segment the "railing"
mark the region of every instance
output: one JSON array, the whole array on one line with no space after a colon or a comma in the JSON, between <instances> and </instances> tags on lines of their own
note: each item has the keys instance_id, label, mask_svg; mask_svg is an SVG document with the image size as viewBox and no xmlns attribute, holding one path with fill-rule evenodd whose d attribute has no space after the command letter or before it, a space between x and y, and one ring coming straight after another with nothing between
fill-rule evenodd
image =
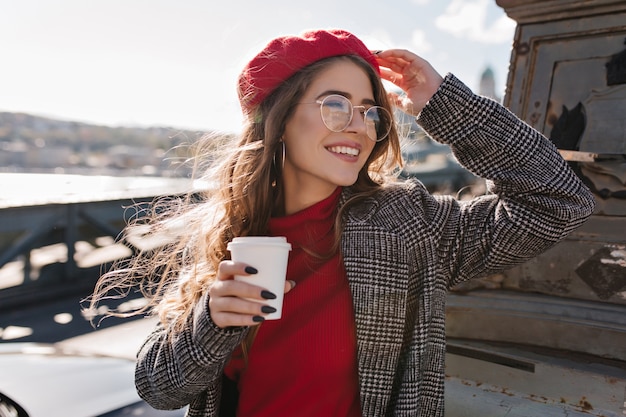
<instances>
[{"instance_id":1,"label":"railing","mask_svg":"<svg viewBox=\"0 0 626 417\"><path fill-rule=\"evenodd\" d=\"M43 301L57 296L73 294L87 295L102 272L115 259L131 255L136 248L131 242L118 240L121 232L130 217L142 216L156 196L180 194L190 189L190 181L183 179L147 179L59 176L32 176L26 175L0 175L0 189L5 191L0 199L0 311ZM45 181L52 181L47 186L58 190L56 194L44 186Z\"/></svg>"}]
</instances>

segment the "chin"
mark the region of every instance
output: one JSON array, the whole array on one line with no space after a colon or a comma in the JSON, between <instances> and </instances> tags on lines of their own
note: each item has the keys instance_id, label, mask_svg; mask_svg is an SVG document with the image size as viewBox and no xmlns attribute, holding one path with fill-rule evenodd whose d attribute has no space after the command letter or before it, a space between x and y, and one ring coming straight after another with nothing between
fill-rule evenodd
<instances>
[{"instance_id":1,"label":"chin","mask_svg":"<svg viewBox=\"0 0 626 417\"><path fill-rule=\"evenodd\" d=\"M325 175L326 180L337 186L348 187L354 185L357 181L359 177L360 170L352 169L332 169L332 168L327 171L326 176ZM357 168L355 167L349 167L352 168Z\"/></svg>"},{"instance_id":2,"label":"chin","mask_svg":"<svg viewBox=\"0 0 626 417\"><path fill-rule=\"evenodd\" d=\"M345 177L337 179L333 182L338 186L347 187L351 186L355 184L358 178L358 174L357 176L351 177Z\"/></svg>"}]
</instances>

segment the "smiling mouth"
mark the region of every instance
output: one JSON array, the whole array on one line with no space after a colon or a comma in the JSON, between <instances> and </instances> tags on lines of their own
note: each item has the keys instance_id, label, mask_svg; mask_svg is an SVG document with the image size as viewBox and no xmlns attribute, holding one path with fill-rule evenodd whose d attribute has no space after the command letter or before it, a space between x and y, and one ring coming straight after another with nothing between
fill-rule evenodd
<instances>
[{"instance_id":1,"label":"smiling mouth","mask_svg":"<svg viewBox=\"0 0 626 417\"><path fill-rule=\"evenodd\" d=\"M360 150L356 148L344 146L335 146L331 147L326 148L331 152L335 153L348 155L353 156L358 156L360 152Z\"/></svg>"}]
</instances>

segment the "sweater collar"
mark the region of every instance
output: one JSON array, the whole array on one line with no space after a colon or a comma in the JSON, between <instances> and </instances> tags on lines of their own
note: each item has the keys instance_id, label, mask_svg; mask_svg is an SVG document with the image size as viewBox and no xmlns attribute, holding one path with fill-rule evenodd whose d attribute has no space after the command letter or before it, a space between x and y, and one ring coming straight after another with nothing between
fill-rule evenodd
<instances>
[{"instance_id":1,"label":"sweater collar","mask_svg":"<svg viewBox=\"0 0 626 417\"><path fill-rule=\"evenodd\" d=\"M337 187L330 196L300 211L287 216L271 218L269 222L269 230L271 235L276 236L286 236L289 242L297 245L319 240L328 234L333 228L342 187Z\"/></svg>"}]
</instances>

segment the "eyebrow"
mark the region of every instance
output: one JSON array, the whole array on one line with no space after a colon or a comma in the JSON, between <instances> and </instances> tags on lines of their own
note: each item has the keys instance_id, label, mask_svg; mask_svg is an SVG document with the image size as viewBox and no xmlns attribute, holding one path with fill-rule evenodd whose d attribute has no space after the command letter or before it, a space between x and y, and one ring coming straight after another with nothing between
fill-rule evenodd
<instances>
[{"instance_id":1,"label":"eyebrow","mask_svg":"<svg viewBox=\"0 0 626 417\"><path fill-rule=\"evenodd\" d=\"M351 94L344 91L338 90L327 90L317 96L315 100L318 100L324 97L334 94L343 96L351 100L352 99L352 95ZM364 99L361 104L367 104L376 105L376 104L375 100L371 99Z\"/></svg>"}]
</instances>

